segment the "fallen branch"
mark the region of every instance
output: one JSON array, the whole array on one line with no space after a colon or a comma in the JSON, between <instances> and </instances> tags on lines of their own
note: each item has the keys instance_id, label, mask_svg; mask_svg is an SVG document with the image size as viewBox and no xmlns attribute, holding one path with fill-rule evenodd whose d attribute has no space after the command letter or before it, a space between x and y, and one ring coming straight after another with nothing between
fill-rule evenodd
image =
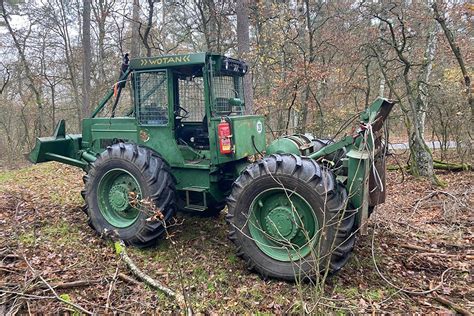
<instances>
[{"instance_id":1,"label":"fallen branch","mask_svg":"<svg viewBox=\"0 0 474 316\"><path fill-rule=\"evenodd\" d=\"M432 198L436 196L443 195L454 200L454 202L460 204L458 205L464 206L464 204L454 195L450 193L449 192L436 190L431 192L427 195L417 200L416 203L414 207L414 211L417 211L419 207L422 203L423 202Z\"/></svg>"},{"instance_id":2,"label":"fallen branch","mask_svg":"<svg viewBox=\"0 0 474 316\"><path fill-rule=\"evenodd\" d=\"M433 298L437 301L445 306L446 306L453 309L458 313L462 315L469 316L473 316L473 314L472 313L461 306L456 304L453 302L435 293L433 293Z\"/></svg>"},{"instance_id":3,"label":"fallen branch","mask_svg":"<svg viewBox=\"0 0 474 316\"><path fill-rule=\"evenodd\" d=\"M470 164L464 163L450 163L438 161L433 161L433 168L439 170L447 170L455 172L465 171L469 171L472 170L472 166ZM410 166L408 165L403 166L399 165L388 165L387 168L388 171L396 171L398 170L410 172Z\"/></svg>"},{"instance_id":4,"label":"fallen branch","mask_svg":"<svg viewBox=\"0 0 474 316\"><path fill-rule=\"evenodd\" d=\"M139 279L147 284L152 287L162 292L168 296L175 299L179 306L184 310L186 310L186 306L185 301L183 295L172 290L162 284L146 274L138 268L131 258L128 256L124 242L121 240L115 243L115 249L134 275Z\"/></svg>"},{"instance_id":5,"label":"fallen branch","mask_svg":"<svg viewBox=\"0 0 474 316\"><path fill-rule=\"evenodd\" d=\"M462 258L463 257L468 260L474 260L474 255L464 254L451 254L435 252L421 252L423 253L418 253L415 255L422 256L430 256L445 257L449 257Z\"/></svg>"}]
</instances>

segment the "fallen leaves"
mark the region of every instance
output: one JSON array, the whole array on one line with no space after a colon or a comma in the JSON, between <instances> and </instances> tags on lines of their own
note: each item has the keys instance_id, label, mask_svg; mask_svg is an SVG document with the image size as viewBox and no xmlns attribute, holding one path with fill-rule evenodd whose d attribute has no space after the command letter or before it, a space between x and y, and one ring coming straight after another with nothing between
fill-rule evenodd
<instances>
[{"instance_id":1,"label":"fallen leaves","mask_svg":"<svg viewBox=\"0 0 474 316\"><path fill-rule=\"evenodd\" d=\"M301 312L302 308L323 313L343 312L348 313L438 313L449 308L432 297L404 296L382 281L374 271L371 255L370 238L360 236L350 264L329 280L322 297L316 301L317 290L307 284L298 285L271 280L265 281L245 269L243 262L235 257L234 250L227 242L227 226L222 216L216 220L179 214L179 218L171 229L173 245L169 239L161 240L156 248L142 250L130 249L129 254L143 270L176 290L181 286L176 268L176 256L171 247L177 247L182 261L185 286L196 312L214 314L232 313L239 314L262 312L276 314ZM82 280L101 280L94 285L65 289L72 301L96 313L104 313L109 289L116 270L116 257L110 244L101 239L87 224L86 217L80 210L82 203L79 193L82 188L82 171L54 163L40 165L12 172L7 181L0 182L0 288L15 286L26 287L25 280L31 279L27 266L15 255L26 252L32 265L52 284ZM435 194L423 200L437 189L425 181L407 177L405 182L399 183L399 173L391 172L387 176L388 201L375 212L379 226L375 241L376 258L385 274L395 283L411 289L436 287L441 272L453 266L438 293L457 306L466 309L472 308L469 303L472 292L472 247L474 243L472 207L472 173L444 173L439 176L449 185L442 190L452 195L460 202L470 207L453 209L454 218L446 212L455 200L447 194ZM126 267L120 265L114 290L110 298L110 311L161 313L173 311L176 307L173 302L141 284L131 281ZM29 300L29 308L36 313L56 313L65 312L64 306L51 299ZM159 221L160 214L152 211L149 217ZM29 295L41 295L40 290ZM298 303L301 296L306 304ZM418 203L416 213L412 208Z\"/></svg>"}]
</instances>

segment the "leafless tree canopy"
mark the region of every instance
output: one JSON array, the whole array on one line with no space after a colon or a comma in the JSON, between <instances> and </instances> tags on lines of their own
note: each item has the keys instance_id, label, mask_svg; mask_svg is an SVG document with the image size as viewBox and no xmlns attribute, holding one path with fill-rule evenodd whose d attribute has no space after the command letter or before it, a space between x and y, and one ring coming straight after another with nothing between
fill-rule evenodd
<instances>
[{"instance_id":1,"label":"leafless tree canopy","mask_svg":"<svg viewBox=\"0 0 474 316\"><path fill-rule=\"evenodd\" d=\"M301 0L295 1L149 0L145 1L97 0L71 1L50 0L32 1L2 1L0 9L1 73L0 161L12 163L31 148L36 136L50 135L58 119L67 119L69 132L79 132L81 119L89 113L118 76L121 55L129 51L132 57L203 51L210 51L245 58L252 69L246 79L246 100L252 112L266 115L270 138L289 133L312 133L320 137L332 137L346 120L360 111L379 95L397 100L399 105L391 118L390 129L398 142L410 142L412 171L433 178L433 159L425 143L429 140L438 140L445 149L450 140L456 142L460 159L469 159L472 136L472 84L474 7L467 1L343 1Z\"/></svg>"}]
</instances>

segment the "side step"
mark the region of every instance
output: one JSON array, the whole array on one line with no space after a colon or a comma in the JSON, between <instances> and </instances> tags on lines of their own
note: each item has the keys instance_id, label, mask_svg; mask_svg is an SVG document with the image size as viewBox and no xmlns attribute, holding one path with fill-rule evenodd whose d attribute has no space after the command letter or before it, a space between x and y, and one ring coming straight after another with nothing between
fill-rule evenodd
<instances>
[{"instance_id":1,"label":"side step","mask_svg":"<svg viewBox=\"0 0 474 316\"><path fill-rule=\"evenodd\" d=\"M208 188L192 186L193 187L186 187L182 190L186 192L186 203L185 208L194 211L202 212L206 211L208 207L207 204L206 192ZM201 193L202 195L202 205L196 204L191 204L190 201L190 192Z\"/></svg>"}]
</instances>

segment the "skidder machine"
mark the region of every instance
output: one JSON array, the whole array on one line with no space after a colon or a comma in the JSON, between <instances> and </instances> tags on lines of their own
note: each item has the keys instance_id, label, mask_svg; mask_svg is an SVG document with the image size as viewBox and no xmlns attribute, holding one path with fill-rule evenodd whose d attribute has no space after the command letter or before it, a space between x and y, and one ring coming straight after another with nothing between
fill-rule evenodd
<instances>
[{"instance_id":1,"label":"skidder machine","mask_svg":"<svg viewBox=\"0 0 474 316\"><path fill-rule=\"evenodd\" d=\"M236 246L238 255L253 269L263 276L290 280L313 277L322 271L336 272L344 266L354 246L356 232L363 230L369 215L376 205L385 202L385 175L383 138L385 121L393 105L391 101L379 98L360 114L358 124L351 134L336 142L314 139L307 135L288 135L275 140L267 145L264 116L244 114L243 79L248 67L242 61L210 53L197 53L133 59L124 58L120 79L99 104L91 116L82 121L82 134L65 134L65 121L60 121L53 136L39 138L29 157L33 163L55 161L79 167L85 171L83 196L86 203L85 210L91 227L104 236L111 232L131 246L151 246L165 231L165 222L170 220L179 208L215 215L227 206L226 220L229 224L229 238ZM137 201L148 201L161 215L152 217Z\"/></svg>"}]
</instances>

